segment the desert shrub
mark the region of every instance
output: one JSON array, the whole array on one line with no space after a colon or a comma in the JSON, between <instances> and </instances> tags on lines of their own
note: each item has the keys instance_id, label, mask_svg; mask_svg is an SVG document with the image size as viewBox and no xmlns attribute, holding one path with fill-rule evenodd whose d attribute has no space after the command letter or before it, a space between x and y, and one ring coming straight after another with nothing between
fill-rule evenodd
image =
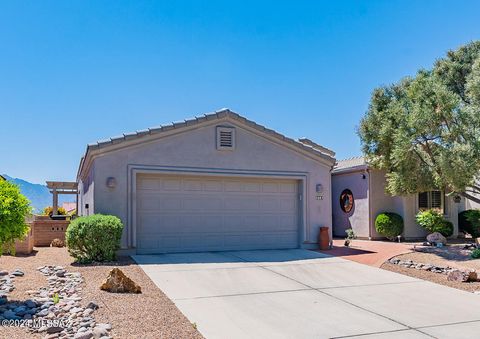
<instances>
[{"instance_id":1,"label":"desert shrub","mask_svg":"<svg viewBox=\"0 0 480 339\"><path fill-rule=\"evenodd\" d=\"M476 248L478 249L474 249L471 254L471 258L475 259L479 259L480 257L480 248Z\"/></svg>"},{"instance_id":2,"label":"desert shrub","mask_svg":"<svg viewBox=\"0 0 480 339\"><path fill-rule=\"evenodd\" d=\"M43 211L43 215L52 216L53 214L53 207L49 206L47 207L45 207ZM65 215L67 214L65 209L62 207L58 207L57 211L57 215Z\"/></svg>"},{"instance_id":3,"label":"desert shrub","mask_svg":"<svg viewBox=\"0 0 480 339\"><path fill-rule=\"evenodd\" d=\"M437 230L437 232L441 233L442 235L446 237L450 237L453 233L454 229L453 223L447 220L443 220L439 226Z\"/></svg>"},{"instance_id":4,"label":"desert shrub","mask_svg":"<svg viewBox=\"0 0 480 339\"><path fill-rule=\"evenodd\" d=\"M383 236L389 239L393 239L399 235L403 232L404 226L403 218L399 215L395 213L386 212L380 214L376 217L375 224L375 228L378 233Z\"/></svg>"},{"instance_id":5,"label":"desert shrub","mask_svg":"<svg viewBox=\"0 0 480 339\"><path fill-rule=\"evenodd\" d=\"M120 241L123 229L123 225L121 221L118 217L109 215L94 214L94 215L80 217L73 220L68 227L66 233L66 243L69 253L74 257L77 262L84 263L95 261L111 261L115 259L116 253L120 246Z\"/></svg>"},{"instance_id":6,"label":"desert shrub","mask_svg":"<svg viewBox=\"0 0 480 339\"><path fill-rule=\"evenodd\" d=\"M50 245L50 247L64 247L64 242L60 239L56 238L54 239L53 239Z\"/></svg>"},{"instance_id":7,"label":"desert shrub","mask_svg":"<svg viewBox=\"0 0 480 339\"><path fill-rule=\"evenodd\" d=\"M459 226L459 231L465 232L469 234L474 238L480 237L480 210L467 210L461 212L458 214Z\"/></svg>"},{"instance_id":8,"label":"desert shrub","mask_svg":"<svg viewBox=\"0 0 480 339\"><path fill-rule=\"evenodd\" d=\"M20 193L20 190L17 185L0 179L0 256L2 253L3 249L15 255L15 250L14 243L16 239L23 239L28 232L29 228L25 221L25 217L30 214L31 210L30 204L27 198Z\"/></svg>"},{"instance_id":9,"label":"desert shrub","mask_svg":"<svg viewBox=\"0 0 480 339\"><path fill-rule=\"evenodd\" d=\"M346 239L347 239L351 240L356 239L356 235L353 229L351 228L347 229L346 228L345 232L347 236Z\"/></svg>"},{"instance_id":10,"label":"desert shrub","mask_svg":"<svg viewBox=\"0 0 480 339\"><path fill-rule=\"evenodd\" d=\"M448 237L453 234L453 224L443 218L442 214L435 210L428 210L419 212L416 216L416 221L419 225L430 233L437 232L441 233L443 236Z\"/></svg>"}]
</instances>

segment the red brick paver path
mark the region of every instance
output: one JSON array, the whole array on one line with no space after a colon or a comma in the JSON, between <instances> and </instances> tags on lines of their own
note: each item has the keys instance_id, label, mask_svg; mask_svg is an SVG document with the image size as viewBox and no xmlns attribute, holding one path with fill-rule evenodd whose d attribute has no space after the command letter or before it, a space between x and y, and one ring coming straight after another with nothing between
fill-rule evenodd
<instances>
[{"instance_id":1,"label":"red brick paver path","mask_svg":"<svg viewBox=\"0 0 480 339\"><path fill-rule=\"evenodd\" d=\"M406 253L412 252L414 245L422 245L419 243L399 243L384 241L354 240L351 242L350 247L344 247L344 239L335 239L333 242L333 248L329 250L319 251L319 252L334 256L336 256L371 266L379 267L387 260L395 256Z\"/></svg>"}]
</instances>

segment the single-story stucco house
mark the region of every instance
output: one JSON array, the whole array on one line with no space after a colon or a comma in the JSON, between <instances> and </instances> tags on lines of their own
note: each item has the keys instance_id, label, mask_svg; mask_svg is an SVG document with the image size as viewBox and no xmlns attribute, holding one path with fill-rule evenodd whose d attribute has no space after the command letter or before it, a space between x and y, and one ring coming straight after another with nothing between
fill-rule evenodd
<instances>
[{"instance_id":1,"label":"single-story stucco house","mask_svg":"<svg viewBox=\"0 0 480 339\"><path fill-rule=\"evenodd\" d=\"M420 210L434 208L443 211L444 217L454 224L454 237L458 236L458 213L467 209L478 208L477 204L463 197L447 195L442 191L434 191L404 196L392 196L385 192L386 180L385 173L380 170L372 169L365 161L364 157L356 157L337 162L332 172L332 196L333 230L334 236L345 237L345 230L351 227L359 238L370 239L376 239L383 238L375 231L375 217L382 212L393 212L402 216L404 220L404 230L403 237L407 239L418 239L423 238L428 234L415 221L415 216Z\"/></svg>"},{"instance_id":2,"label":"single-story stucco house","mask_svg":"<svg viewBox=\"0 0 480 339\"><path fill-rule=\"evenodd\" d=\"M121 242L122 249L141 254L150 253L263 249L315 248L320 226L332 227L331 171L335 163L334 152L307 139L294 140L255 123L227 109L186 121L144 130L88 145L77 174L79 215L87 215L95 213L111 214L120 217L125 226Z\"/></svg>"}]
</instances>

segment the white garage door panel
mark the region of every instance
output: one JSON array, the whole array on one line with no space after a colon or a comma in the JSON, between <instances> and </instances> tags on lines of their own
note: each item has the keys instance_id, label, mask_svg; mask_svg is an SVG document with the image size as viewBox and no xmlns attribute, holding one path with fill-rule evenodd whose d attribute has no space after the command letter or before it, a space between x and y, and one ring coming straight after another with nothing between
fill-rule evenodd
<instances>
[{"instance_id":1,"label":"white garage door panel","mask_svg":"<svg viewBox=\"0 0 480 339\"><path fill-rule=\"evenodd\" d=\"M138 175L137 180L137 253L148 253L257 249L292 248L298 247L299 226L300 221L299 214L298 181L294 180L221 178L207 178L187 176Z\"/></svg>"}]
</instances>

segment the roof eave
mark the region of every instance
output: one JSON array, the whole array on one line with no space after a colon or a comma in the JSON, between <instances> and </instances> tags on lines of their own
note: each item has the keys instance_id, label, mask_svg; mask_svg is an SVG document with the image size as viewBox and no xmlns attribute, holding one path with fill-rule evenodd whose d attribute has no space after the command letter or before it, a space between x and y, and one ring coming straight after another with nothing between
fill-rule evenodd
<instances>
[{"instance_id":1,"label":"roof eave","mask_svg":"<svg viewBox=\"0 0 480 339\"><path fill-rule=\"evenodd\" d=\"M335 168L333 169L332 174L344 174L354 172L359 172L368 170L370 168L368 165L364 164L363 165L359 165L351 167L335 169Z\"/></svg>"},{"instance_id":2,"label":"roof eave","mask_svg":"<svg viewBox=\"0 0 480 339\"><path fill-rule=\"evenodd\" d=\"M258 124L228 109L223 109L212 113L186 120L182 122L176 122L169 125L155 127L131 133L123 134L123 136L119 136L88 145L86 149L85 153L80 162L77 174L77 181L81 178L83 173L85 164L89 159L92 152L110 147L124 142L144 138L142 137L158 134L176 129L182 130L184 128L189 128L204 123L208 123L212 121L230 118L256 130L293 146L309 154L314 157L319 159L327 165L333 167L335 161L334 157L335 153L322 146L317 144L318 148L313 147L296 140L287 137L275 131ZM323 148L326 152L322 152Z\"/></svg>"}]
</instances>

